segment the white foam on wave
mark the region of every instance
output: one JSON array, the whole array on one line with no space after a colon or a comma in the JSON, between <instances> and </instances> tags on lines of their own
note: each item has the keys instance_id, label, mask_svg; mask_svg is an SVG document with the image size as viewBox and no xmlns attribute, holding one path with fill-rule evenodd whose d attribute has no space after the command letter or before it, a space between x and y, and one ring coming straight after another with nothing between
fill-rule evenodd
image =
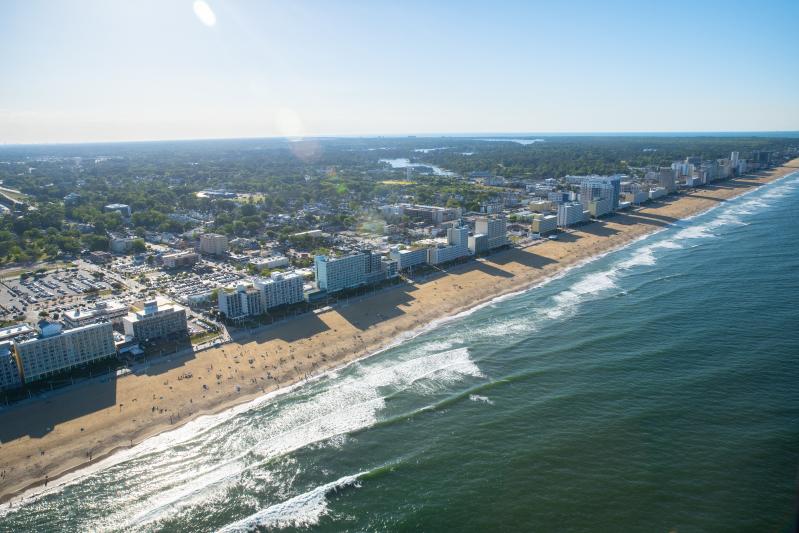
<instances>
[{"instance_id":1,"label":"white foam on wave","mask_svg":"<svg viewBox=\"0 0 799 533\"><path fill-rule=\"evenodd\" d=\"M475 394L471 394L469 397L470 400L474 402L480 402L485 403L490 405L494 405L494 401L489 398L485 396Z\"/></svg>"},{"instance_id":2,"label":"white foam on wave","mask_svg":"<svg viewBox=\"0 0 799 533\"><path fill-rule=\"evenodd\" d=\"M307 446L374 425L379 420L378 414L385 406L385 395L412 388L415 393L423 394L441 389L467 376L482 377L482 372L470 358L467 348L457 348L404 361L384 361L377 364L357 366L337 383L326 383L324 388L254 419L220 435L211 434L201 441L186 442L183 447L188 450L148 456L137 475L137 483L108 506L116 509L105 521L109 526L139 528L155 521L167 518L187 507L208 504L223 497L226 490L240 480L242 474L269 460Z\"/></svg>"},{"instance_id":3,"label":"white foam on wave","mask_svg":"<svg viewBox=\"0 0 799 533\"><path fill-rule=\"evenodd\" d=\"M359 477L366 473L360 473L355 475L342 477L332 482L314 488L280 503L275 504L220 529L218 533L230 533L254 531L258 528L265 528L269 529L290 527L303 528L318 524L320 519L328 513L328 495L348 487L360 487Z\"/></svg>"}]
</instances>

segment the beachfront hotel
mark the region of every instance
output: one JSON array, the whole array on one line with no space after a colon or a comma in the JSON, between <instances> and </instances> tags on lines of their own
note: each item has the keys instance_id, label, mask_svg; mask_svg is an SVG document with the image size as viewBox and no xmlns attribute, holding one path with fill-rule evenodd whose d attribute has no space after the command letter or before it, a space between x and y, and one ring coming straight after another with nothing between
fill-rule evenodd
<instances>
[{"instance_id":1,"label":"beachfront hotel","mask_svg":"<svg viewBox=\"0 0 799 533\"><path fill-rule=\"evenodd\" d=\"M568 227L582 222L586 219L582 203L576 202L571 202L569 203L563 203L558 205L557 214L557 225L560 227Z\"/></svg>"},{"instance_id":2,"label":"beachfront hotel","mask_svg":"<svg viewBox=\"0 0 799 533\"><path fill-rule=\"evenodd\" d=\"M21 386L22 382L17 363L13 355L13 343L9 341L0 342L0 392L15 389Z\"/></svg>"},{"instance_id":3,"label":"beachfront hotel","mask_svg":"<svg viewBox=\"0 0 799 533\"><path fill-rule=\"evenodd\" d=\"M369 250L364 251L341 257L330 257L323 255L319 255L314 258L314 271L318 288L330 293L370 283L374 283L398 276L397 262L383 257Z\"/></svg>"},{"instance_id":4,"label":"beachfront hotel","mask_svg":"<svg viewBox=\"0 0 799 533\"><path fill-rule=\"evenodd\" d=\"M447 244L440 243L428 249L428 253L427 262L431 265L436 265L456 260L470 255L468 244L468 235L469 231L467 227L452 227L447 229Z\"/></svg>"},{"instance_id":5,"label":"beachfront hotel","mask_svg":"<svg viewBox=\"0 0 799 533\"><path fill-rule=\"evenodd\" d=\"M37 326L38 336L14 342L14 352L23 382L29 383L58 373L116 355L112 326L110 322L96 323L65 330L60 323L41 320Z\"/></svg>"},{"instance_id":6,"label":"beachfront hotel","mask_svg":"<svg viewBox=\"0 0 799 533\"><path fill-rule=\"evenodd\" d=\"M535 233L543 234L552 232L557 230L557 221L558 219L556 215L535 214L531 223L531 231Z\"/></svg>"},{"instance_id":7,"label":"beachfront hotel","mask_svg":"<svg viewBox=\"0 0 799 533\"><path fill-rule=\"evenodd\" d=\"M506 220L502 217L481 217L475 220L475 235L480 234L486 235L487 243L487 250L489 250L509 244L506 227Z\"/></svg>"},{"instance_id":8,"label":"beachfront hotel","mask_svg":"<svg viewBox=\"0 0 799 533\"><path fill-rule=\"evenodd\" d=\"M168 337L186 336L188 332L186 310L181 306L162 298L145 302L143 309L130 312L122 321L125 335L132 336L139 342Z\"/></svg>"},{"instance_id":9,"label":"beachfront hotel","mask_svg":"<svg viewBox=\"0 0 799 533\"><path fill-rule=\"evenodd\" d=\"M428 249L424 247L415 249L401 249L397 246L395 246L390 249L389 255L390 259L396 261L398 270L402 271L419 265L427 263Z\"/></svg>"},{"instance_id":10,"label":"beachfront hotel","mask_svg":"<svg viewBox=\"0 0 799 533\"><path fill-rule=\"evenodd\" d=\"M301 302L303 301L303 277L296 272L274 272L267 278L255 278L254 285L260 292L263 308L266 310L284 305L289 305Z\"/></svg>"},{"instance_id":11,"label":"beachfront hotel","mask_svg":"<svg viewBox=\"0 0 799 533\"><path fill-rule=\"evenodd\" d=\"M218 296L218 309L229 319L239 319L262 314L271 308L298 303L304 301L302 276L294 272L285 273L275 272L268 278L255 278L252 284L240 284L235 287L226 288L219 291Z\"/></svg>"},{"instance_id":12,"label":"beachfront hotel","mask_svg":"<svg viewBox=\"0 0 799 533\"><path fill-rule=\"evenodd\" d=\"M218 308L226 317L233 320L251 316L257 316L264 312L260 291L251 285L246 285L242 283L233 288L227 288L221 289L218 293Z\"/></svg>"}]
</instances>

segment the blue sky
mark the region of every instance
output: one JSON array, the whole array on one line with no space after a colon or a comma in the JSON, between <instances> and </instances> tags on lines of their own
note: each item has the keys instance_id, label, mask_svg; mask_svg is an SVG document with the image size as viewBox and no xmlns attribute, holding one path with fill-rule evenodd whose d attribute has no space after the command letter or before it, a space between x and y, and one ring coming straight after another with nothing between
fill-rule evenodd
<instances>
[{"instance_id":1,"label":"blue sky","mask_svg":"<svg viewBox=\"0 0 799 533\"><path fill-rule=\"evenodd\" d=\"M63 142L303 135L376 135L484 132L723 131L799 130L799 72L797 68L799 4L796 0L768 2L425 2L335 1L53 0L1 0L0 9L0 143Z\"/></svg>"}]
</instances>

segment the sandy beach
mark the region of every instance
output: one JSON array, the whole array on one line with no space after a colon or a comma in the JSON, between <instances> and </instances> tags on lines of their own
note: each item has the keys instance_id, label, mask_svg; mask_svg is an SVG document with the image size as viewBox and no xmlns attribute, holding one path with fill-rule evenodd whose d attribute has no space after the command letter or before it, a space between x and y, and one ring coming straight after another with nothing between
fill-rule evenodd
<instances>
[{"instance_id":1,"label":"sandy beach","mask_svg":"<svg viewBox=\"0 0 799 533\"><path fill-rule=\"evenodd\" d=\"M746 176L670 197L580 227L530 247L499 252L484 259L457 265L414 284L403 284L341 304L324 312L306 314L252 333L235 333L233 342L194 354L160 360L145 370L114 379L97 380L52 393L48 397L0 409L0 503L33 486L58 483L58 477L163 431L175 428L196 417L217 412L371 354L407 334L502 295L528 288L567 268L628 243L799 169L799 158L786 165L756 176Z\"/></svg>"}]
</instances>

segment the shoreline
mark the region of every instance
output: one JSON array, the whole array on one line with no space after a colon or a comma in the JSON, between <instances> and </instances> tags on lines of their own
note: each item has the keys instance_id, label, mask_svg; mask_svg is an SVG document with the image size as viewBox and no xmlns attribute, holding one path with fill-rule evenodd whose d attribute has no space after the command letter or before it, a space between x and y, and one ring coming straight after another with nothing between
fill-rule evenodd
<instances>
[{"instance_id":1,"label":"shoreline","mask_svg":"<svg viewBox=\"0 0 799 533\"><path fill-rule=\"evenodd\" d=\"M6 472L0 483L0 503L35 497L48 476L47 490L80 478L114 456L157 435L185 428L189 423L268 400L397 345L490 304L542 286L578 268L663 230L680 221L691 219L799 169L799 158L763 174L722 181L582 226L561 234L558 241L547 241L524 248L499 252L480 260L456 265L416 283L403 285L349 302L312 316L304 315L216 348L189 355L159 360L143 372L74 389L70 388L36 402L0 410L0 427L8 426L22 434L0 445L0 469ZM186 380L179 377L189 369L198 377ZM37 427L42 433L34 436L28 425ZM203 388L202 377L211 388ZM213 369L215 384L210 381Z\"/></svg>"}]
</instances>

